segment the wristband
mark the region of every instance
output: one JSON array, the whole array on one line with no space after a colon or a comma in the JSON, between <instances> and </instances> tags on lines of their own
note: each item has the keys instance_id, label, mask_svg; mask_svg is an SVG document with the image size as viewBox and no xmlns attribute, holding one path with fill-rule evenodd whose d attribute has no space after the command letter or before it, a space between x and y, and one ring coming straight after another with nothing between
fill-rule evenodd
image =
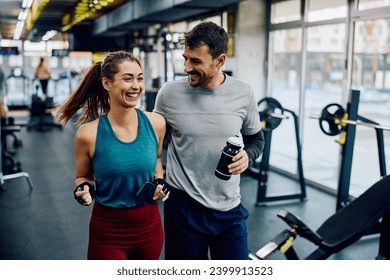
<instances>
[{"instance_id":1,"label":"wristband","mask_svg":"<svg viewBox=\"0 0 390 280\"><path fill-rule=\"evenodd\" d=\"M162 178L158 178L153 181L153 182L156 186L158 185L162 185L163 187L163 192L167 195L169 195L171 190L171 186L163 179ZM165 198L165 200L163 199L164 202L167 198Z\"/></svg>"},{"instance_id":2,"label":"wristband","mask_svg":"<svg viewBox=\"0 0 390 280\"><path fill-rule=\"evenodd\" d=\"M160 184L161 185L163 186L167 184L166 183L164 179L160 178L156 178L153 182L156 186Z\"/></svg>"},{"instance_id":3,"label":"wristband","mask_svg":"<svg viewBox=\"0 0 390 280\"><path fill-rule=\"evenodd\" d=\"M74 197L78 203L84 206L88 206L91 204L86 204L84 200L80 197L78 197L76 196L76 192L85 190L84 189L84 186L88 186L89 188L89 192L93 201L95 194L95 189L94 185L86 181L77 186L73 192L74 196Z\"/></svg>"}]
</instances>

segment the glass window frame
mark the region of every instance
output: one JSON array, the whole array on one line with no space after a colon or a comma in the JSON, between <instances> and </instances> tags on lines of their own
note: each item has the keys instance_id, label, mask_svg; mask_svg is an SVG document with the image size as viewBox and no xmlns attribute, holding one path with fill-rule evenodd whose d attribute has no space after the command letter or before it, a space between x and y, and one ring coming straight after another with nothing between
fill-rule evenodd
<instances>
[{"instance_id":1,"label":"glass window frame","mask_svg":"<svg viewBox=\"0 0 390 280\"><path fill-rule=\"evenodd\" d=\"M306 65L306 56L305 43L307 39L307 28L312 26L329 24L346 23L345 57L346 73L344 77L345 81L343 89L342 103L341 105L345 107L349 100L349 93L351 89L352 79L352 73L353 69L352 64L354 35L353 37L355 22L364 19L377 19L390 18L390 7L384 7L365 10L357 10L358 0L349 0L347 7L348 11L345 18L341 18L317 21L310 22L306 21L307 5L308 1L301 0L301 19L298 21L272 24L270 18L270 8L272 4L280 1L271 1L267 3L267 11L269 20L267 24L268 29L266 33L267 41L269 41L270 32L280 30L294 28L301 28L302 32L302 48L300 65ZM266 97L272 97L272 89L271 85L272 73L269 72L272 68L270 56L272 55L272 50L270 50L270 46L267 46L268 49L266 54L265 61L267 64L266 79L267 83L265 87ZM299 112L295 112L300 116L304 115L304 104L305 96L305 76L306 67L302 67L301 73L300 106ZM326 186L320 182L307 180L307 183L318 188L334 193L335 189L332 187ZM291 173L276 167L271 167L272 169L293 178L297 178L297 174ZM303 132L303 118L300 118L299 122L300 126L300 134L302 141L302 146L303 148L305 139L302 138Z\"/></svg>"}]
</instances>

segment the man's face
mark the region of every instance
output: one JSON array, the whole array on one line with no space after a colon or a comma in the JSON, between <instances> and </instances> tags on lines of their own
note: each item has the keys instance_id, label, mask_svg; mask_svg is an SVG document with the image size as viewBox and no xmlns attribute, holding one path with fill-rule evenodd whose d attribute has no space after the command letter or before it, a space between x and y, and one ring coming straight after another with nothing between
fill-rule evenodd
<instances>
[{"instance_id":1,"label":"man's face","mask_svg":"<svg viewBox=\"0 0 390 280\"><path fill-rule=\"evenodd\" d=\"M190 48L187 46L185 46L183 51L184 63L184 70L188 75L188 80L189 84L193 87L202 87L207 88L211 87L213 81L216 77L219 69L217 67L218 59L212 59L212 57L209 53L209 47L206 45L202 45L195 48Z\"/></svg>"}]
</instances>

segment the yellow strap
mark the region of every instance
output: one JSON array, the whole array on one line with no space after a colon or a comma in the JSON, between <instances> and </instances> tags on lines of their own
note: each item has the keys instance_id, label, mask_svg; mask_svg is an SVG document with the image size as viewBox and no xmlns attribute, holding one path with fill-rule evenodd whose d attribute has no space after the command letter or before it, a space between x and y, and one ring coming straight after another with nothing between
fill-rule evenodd
<instances>
[{"instance_id":1,"label":"yellow strap","mask_svg":"<svg viewBox=\"0 0 390 280\"><path fill-rule=\"evenodd\" d=\"M290 236L286 241L285 244L280 247L280 251L284 254L292 245L294 240L294 237Z\"/></svg>"},{"instance_id":2,"label":"yellow strap","mask_svg":"<svg viewBox=\"0 0 390 280\"><path fill-rule=\"evenodd\" d=\"M348 113L344 113L343 118L341 120L337 119L334 120L334 123L338 125L345 126L343 127L347 126L347 123L345 122L343 122L343 120L347 120L349 119L349 115Z\"/></svg>"},{"instance_id":3,"label":"yellow strap","mask_svg":"<svg viewBox=\"0 0 390 280\"><path fill-rule=\"evenodd\" d=\"M334 120L335 124L340 125L344 127L348 125L345 121L344 123L343 120L348 120L349 116L349 115L346 111L343 116L342 120L336 119ZM344 145L346 142L347 135L346 131L342 131L339 140L335 140L335 142L339 143L340 145Z\"/></svg>"},{"instance_id":4,"label":"yellow strap","mask_svg":"<svg viewBox=\"0 0 390 280\"><path fill-rule=\"evenodd\" d=\"M339 140L335 140L335 142L339 143L340 145L344 145L346 143L347 133L346 131L342 131L340 137L340 139Z\"/></svg>"}]
</instances>

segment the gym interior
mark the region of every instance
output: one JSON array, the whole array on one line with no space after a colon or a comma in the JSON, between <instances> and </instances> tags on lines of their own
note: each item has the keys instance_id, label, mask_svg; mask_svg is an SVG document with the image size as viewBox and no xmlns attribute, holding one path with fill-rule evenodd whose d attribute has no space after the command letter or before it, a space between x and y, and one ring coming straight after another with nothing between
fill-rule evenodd
<instances>
[{"instance_id":1,"label":"gym interior","mask_svg":"<svg viewBox=\"0 0 390 280\"><path fill-rule=\"evenodd\" d=\"M386 164L390 158L390 0L282 0L268 1L264 0L104 1L94 15L69 21L69 15L74 15L82 0L60 1L16 1L0 0L1 9L0 66L5 73L3 102L8 109L1 123L0 217L0 260L86 260L88 229L92 207L82 207L73 198L75 173L74 166L73 143L76 130L76 118L63 128L55 119L56 107L66 100L77 86L83 70L112 50L130 50L141 59L145 75L145 91L139 105L152 112L158 90L164 82L185 77L180 36L201 21L210 20L222 25L230 35L228 57L224 72L249 84L255 91L266 143L263 154L241 176L242 203L249 211L248 226L249 258L277 260L302 259L357 260L389 259L390 255L390 235L384 222L390 214L390 181ZM47 98L42 98L42 87L33 72L41 57L45 57L51 70ZM17 32L19 23L24 26Z\"/></svg>"}]
</instances>

